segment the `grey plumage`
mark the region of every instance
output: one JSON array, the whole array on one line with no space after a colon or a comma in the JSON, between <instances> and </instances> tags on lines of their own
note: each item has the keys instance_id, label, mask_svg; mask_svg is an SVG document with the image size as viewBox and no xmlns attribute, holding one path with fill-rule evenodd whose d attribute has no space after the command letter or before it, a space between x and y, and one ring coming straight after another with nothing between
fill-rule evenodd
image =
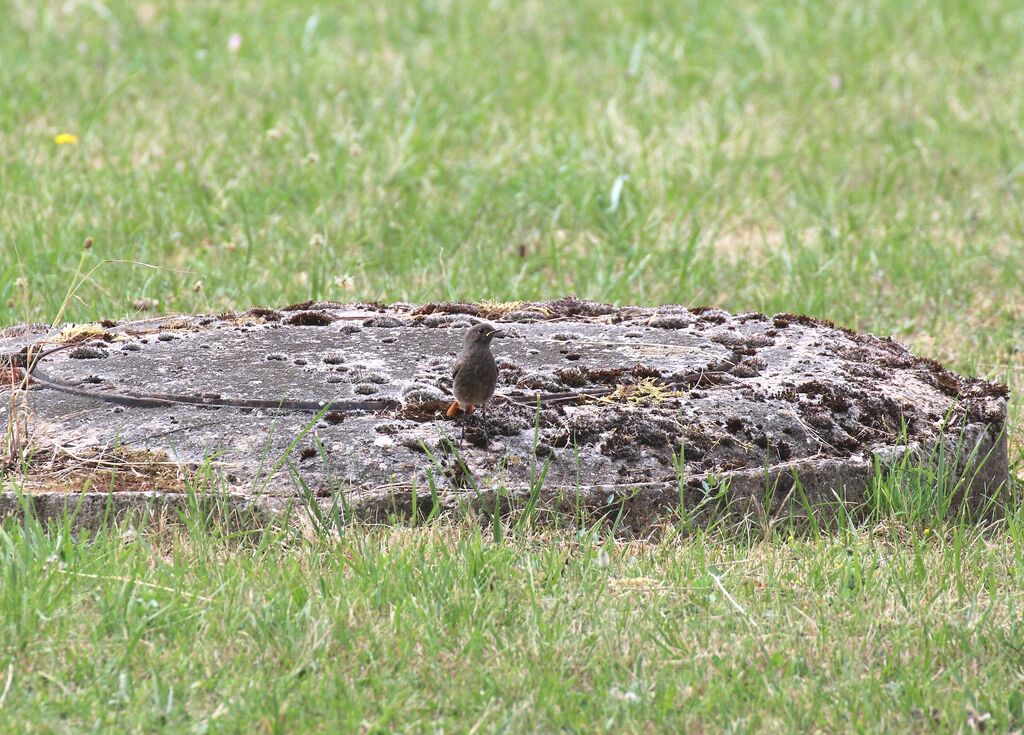
<instances>
[{"instance_id":1,"label":"grey plumage","mask_svg":"<svg viewBox=\"0 0 1024 735\"><path fill-rule=\"evenodd\" d=\"M504 336L504 333L487 323L479 323L468 330L464 339L463 349L453 368L453 392L455 400L446 413L450 417L456 416L460 408L469 414L475 407L480 406L485 415L487 401L493 396L497 382L498 370L490 345L493 338Z\"/></svg>"},{"instance_id":2,"label":"grey plumage","mask_svg":"<svg viewBox=\"0 0 1024 735\"><path fill-rule=\"evenodd\" d=\"M501 334L492 326L484 322L471 328L466 334L462 352L453 369L454 384L453 393L460 406L477 406L485 404L492 396L496 385L498 372L495 359L490 349L491 341L496 334Z\"/></svg>"}]
</instances>

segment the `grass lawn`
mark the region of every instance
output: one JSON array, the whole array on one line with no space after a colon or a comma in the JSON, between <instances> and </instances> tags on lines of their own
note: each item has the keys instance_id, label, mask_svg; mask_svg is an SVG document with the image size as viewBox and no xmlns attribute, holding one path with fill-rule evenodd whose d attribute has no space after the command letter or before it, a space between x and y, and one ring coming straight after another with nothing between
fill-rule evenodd
<instances>
[{"instance_id":1,"label":"grass lawn","mask_svg":"<svg viewBox=\"0 0 1024 735\"><path fill-rule=\"evenodd\" d=\"M79 321L174 311L216 311L307 300L536 299L572 294L617 303L713 305L736 311L798 311L897 339L957 370L1011 384L1011 464L1024 470L1024 109L1024 9L1009 0L841 0L837 2L405 2L0 0L0 324L58 319ZM4 521L0 534L0 732L695 731L1007 731L1024 727L1024 514L1015 510L991 528L897 512L827 534L734 536L715 531L669 537L658 545L610 540L597 532L511 530L498 539L476 519L449 519L421 529L350 528L343 538L302 540L274 531L242 537L192 519L187 529L105 530L91 537Z\"/></svg>"}]
</instances>

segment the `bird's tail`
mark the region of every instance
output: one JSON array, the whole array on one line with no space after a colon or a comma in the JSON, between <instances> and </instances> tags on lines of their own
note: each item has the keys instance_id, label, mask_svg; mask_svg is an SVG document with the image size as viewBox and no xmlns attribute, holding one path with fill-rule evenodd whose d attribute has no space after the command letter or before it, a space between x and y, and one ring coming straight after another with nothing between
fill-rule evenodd
<instances>
[{"instance_id":1,"label":"bird's tail","mask_svg":"<svg viewBox=\"0 0 1024 735\"><path fill-rule=\"evenodd\" d=\"M460 410L461 410L467 414L473 414L476 405L470 404L461 404L455 399L446 411L446 416L450 418L455 417Z\"/></svg>"}]
</instances>

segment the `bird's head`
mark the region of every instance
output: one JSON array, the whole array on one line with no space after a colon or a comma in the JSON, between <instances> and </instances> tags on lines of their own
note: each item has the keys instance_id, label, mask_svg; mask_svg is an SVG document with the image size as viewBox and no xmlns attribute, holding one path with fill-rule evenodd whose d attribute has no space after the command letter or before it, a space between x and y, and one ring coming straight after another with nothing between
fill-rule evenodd
<instances>
[{"instance_id":1,"label":"bird's head","mask_svg":"<svg viewBox=\"0 0 1024 735\"><path fill-rule=\"evenodd\" d=\"M468 330L465 337L465 346L478 345L489 346L494 337L504 337L505 333L492 325L484 322L475 325Z\"/></svg>"}]
</instances>

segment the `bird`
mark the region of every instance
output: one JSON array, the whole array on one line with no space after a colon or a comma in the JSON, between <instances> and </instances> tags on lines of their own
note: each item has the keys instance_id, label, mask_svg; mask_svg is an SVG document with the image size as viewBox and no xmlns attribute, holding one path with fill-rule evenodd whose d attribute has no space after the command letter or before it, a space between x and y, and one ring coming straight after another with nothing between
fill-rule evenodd
<instances>
[{"instance_id":1,"label":"bird","mask_svg":"<svg viewBox=\"0 0 1024 735\"><path fill-rule=\"evenodd\" d=\"M486 403L493 396L498 376L498 369L490 347L493 338L506 336L504 332L485 322L480 322L466 331L462 352L453 367L453 388L454 400L446 411L448 417L453 418L461 411L471 415L477 406L481 407L482 421L486 423ZM466 429L463 424L463 436ZM487 439L485 426L485 441Z\"/></svg>"}]
</instances>

